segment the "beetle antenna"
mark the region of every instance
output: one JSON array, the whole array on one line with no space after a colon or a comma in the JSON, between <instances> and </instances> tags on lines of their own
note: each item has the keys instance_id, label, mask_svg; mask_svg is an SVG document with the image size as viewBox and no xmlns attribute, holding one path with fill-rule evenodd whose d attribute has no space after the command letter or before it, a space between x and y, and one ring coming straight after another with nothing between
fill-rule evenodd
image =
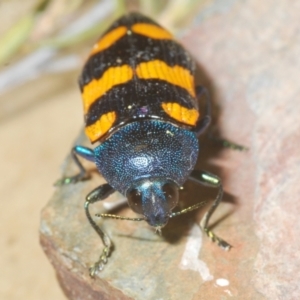
<instances>
[{"instance_id":1,"label":"beetle antenna","mask_svg":"<svg viewBox=\"0 0 300 300\"><path fill-rule=\"evenodd\" d=\"M122 220L139 221L143 221L146 219L144 218L137 218L123 217L118 215L110 214L95 214L96 217L106 218L110 218L115 219Z\"/></svg>"},{"instance_id":2,"label":"beetle antenna","mask_svg":"<svg viewBox=\"0 0 300 300\"><path fill-rule=\"evenodd\" d=\"M182 211L176 212L174 212L168 217L172 218L177 216L180 215L184 214L197 209L200 207L204 206L207 202L208 201L204 201L202 202L201 202L186 208L181 210Z\"/></svg>"}]
</instances>

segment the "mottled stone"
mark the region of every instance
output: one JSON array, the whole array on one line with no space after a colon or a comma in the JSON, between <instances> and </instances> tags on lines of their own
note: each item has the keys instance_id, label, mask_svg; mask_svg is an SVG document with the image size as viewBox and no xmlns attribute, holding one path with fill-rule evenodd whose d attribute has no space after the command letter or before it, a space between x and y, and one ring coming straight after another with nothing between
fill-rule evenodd
<instances>
[{"instance_id":1,"label":"mottled stone","mask_svg":"<svg viewBox=\"0 0 300 300\"><path fill-rule=\"evenodd\" d=\"M225 288L240 299L257 299L261 297L269 299L298 299L300 294L300 262L299 258L300 232L299 213L300 209L299 192L299 177L300 157L299 153L300 137L300 128L299 115L300 109L299 94L300 62L299 1L268 1L249 0L247 1L216 1L200 13L192 30L187 33L184 41L205 70L216 102L221 108L217 126L224 135L249 146L251 150L246 155L230 153L230 161L225 161L222 169L226 190L237 196L238 206L237 210L231 218L238 219L238 231L243 234L238 241L238 248L231 251L237 254L231 264L227 278L231 284ZM247 236L242 229L247 227L248 231ZM254 297L254 291L259 292Z\"/></svg>"}]
</instances>

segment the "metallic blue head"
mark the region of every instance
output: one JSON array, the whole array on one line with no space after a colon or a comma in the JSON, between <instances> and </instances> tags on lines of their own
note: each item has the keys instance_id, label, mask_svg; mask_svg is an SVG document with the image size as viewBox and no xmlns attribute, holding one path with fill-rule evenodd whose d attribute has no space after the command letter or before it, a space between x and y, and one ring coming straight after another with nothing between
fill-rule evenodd
<instances>
[{"instance_id":1,"label":"metallic blue head","mask_svg":"<svg viewBox=\"0 0 300 300\"><path fill-rule=\"evenodd\" d=\"M147 179L136 182L135 186L127 192L128 203L132 210L139 214L142 214L150 225L154 227L163 227L168 221L170 213L175 206L177 205L178 201L178 187L171 181L167 181L162 178L153 178L151 179Z\"/></svg>"},{"instance_id":2,"label":"metallic blue head","mask_svg":"<svg viewBox=\"0 0 300 300\"><path fill-rule=\"evenodd\" d=\"M178 188L182 186L191 172L194 168L198 155L198 141L195 133L168 123L156 120L144 120L130 123L121 128L94 150L95 156L95 160L97 167L109 184L115 189L127 197L129 206L136 212L143 215L148 223L152 226L157 227L161 227L166 224L173 208L177 205L178 199Z\"/></svg>"}]
</instances>

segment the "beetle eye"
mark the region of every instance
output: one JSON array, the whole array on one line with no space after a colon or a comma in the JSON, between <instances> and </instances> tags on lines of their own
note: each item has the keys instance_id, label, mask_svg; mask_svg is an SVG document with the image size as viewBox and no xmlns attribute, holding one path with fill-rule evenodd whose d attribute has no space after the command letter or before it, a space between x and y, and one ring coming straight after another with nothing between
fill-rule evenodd
<instances>
[{"instance_id":1,"label":"beetle eye","mask_svg":"<svg viewBox=\"0 0 300 300\"><path fill-rule=\"evenodd\" d=\"M162 189L164 193L167 204L168 210L170 211L178 204L178 200L179 196L178 188L174 183L168 182L163 185Z\"/></svg>"},{"instance_id":2,"label":"beetle eye","mask_svg":"<svg viewBox=\"0 0 300 300\"><path fill-rule=\"evenodd\" d=\"M136 189L131 189L127 194L127 196L128 204L133 211L139 214L143 214L142 203L142 196L140 192Z\"/></svg>"}]
</instances>

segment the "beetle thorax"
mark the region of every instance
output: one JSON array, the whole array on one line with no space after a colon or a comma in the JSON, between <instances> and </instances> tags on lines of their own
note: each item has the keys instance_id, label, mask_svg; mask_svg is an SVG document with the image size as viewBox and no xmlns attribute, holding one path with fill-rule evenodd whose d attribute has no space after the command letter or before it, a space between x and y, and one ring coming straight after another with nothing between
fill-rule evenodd
<instances>
[{"instance_id":1,"label":"beetle thorax","mask_svg":"<svg viewBox=\"0 0 300 300\"><path fill-rule=\"evenodd\" d=\"M97 147L95 151L96 164L100 172L111 186L120 192L125 195L137 182L145 179L162 178L166 180L170 180L180 187L183 184L194 167L198 156L198 141L194 133L165 122L153 120L146 120L141 122L134 122L126 125L113 134L110 138Z\"/></svg>"}]
</instances>

